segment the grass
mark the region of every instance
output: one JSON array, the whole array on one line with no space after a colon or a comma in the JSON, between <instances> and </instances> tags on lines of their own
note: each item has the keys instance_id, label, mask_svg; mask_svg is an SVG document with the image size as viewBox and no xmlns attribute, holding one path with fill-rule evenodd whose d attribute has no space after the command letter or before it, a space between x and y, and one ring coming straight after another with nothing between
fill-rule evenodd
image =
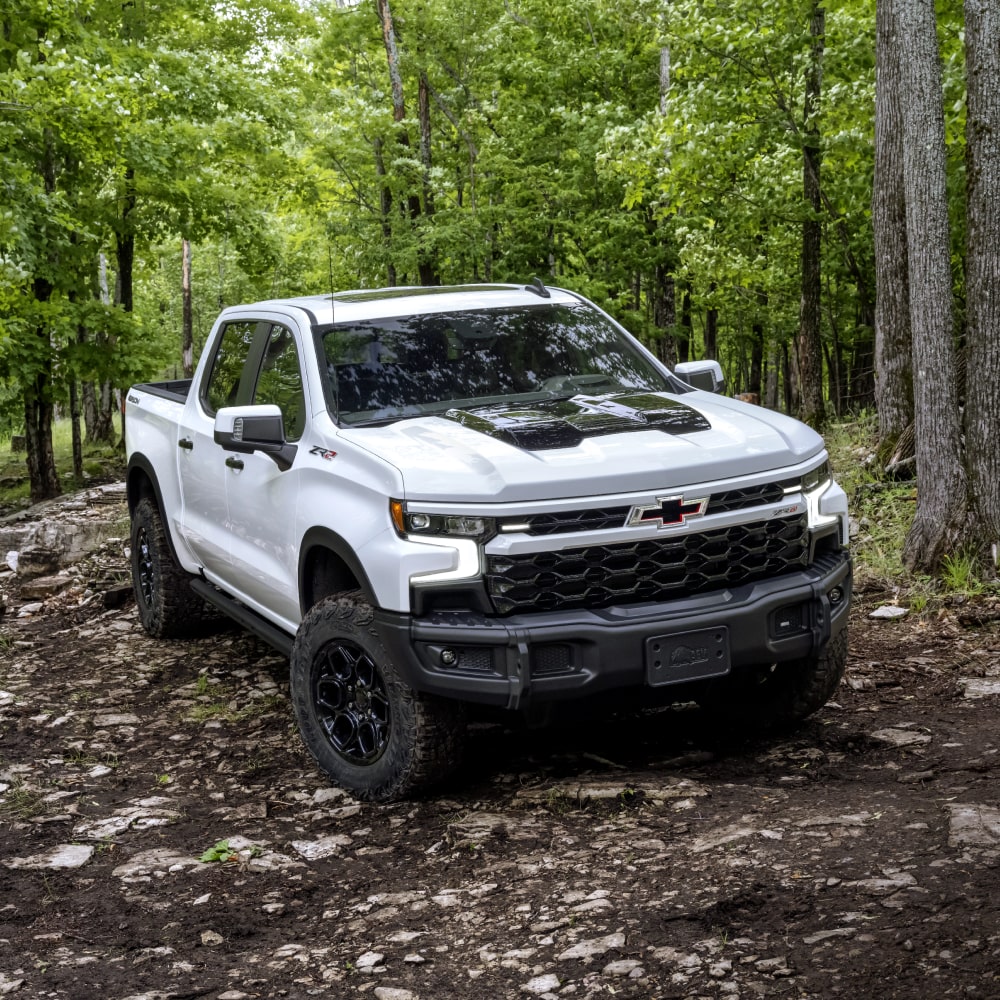
<instances>
[{"instance_id":1,"label":"grass","mask_svg":"<svg viewBox=\"0 0 1000 1000\"><path fill-rule=\"evenodd\" d=\"M53 449L60 483L67 492L83 488L96 482L106 482L120 477L124 470L124 455L117 445L83 444L83 479L73 477L72 426L68 418L53 423ZM9 435L0 439L0 510L21 508L30 502L30 488L24 452L11 452L11 439ZM119 431L116 426L115 440L118 440Z\"/></svg>"},{"instance_id":2,"label":"grass","mask_svg":"<svg viewBox=\"0 0 1000 1000\"><path fill-rule=\"evenodd\" d=\"M975 560L965 552L946 557L938 578L909 573L902 563L903 546L915 513L917 492L915 482L898 482L887 479L874 457L877 443L877 416L871 412L852 421L831 425L825 436L835 477L848 495L850 514L858 529L851 545L854 557L856 585L873 584L894 592L896 601L916 613L934 610L945 598L972 597L1000 591L995 582L989 582L980 577Z\"/></svg>"}]
</instances>

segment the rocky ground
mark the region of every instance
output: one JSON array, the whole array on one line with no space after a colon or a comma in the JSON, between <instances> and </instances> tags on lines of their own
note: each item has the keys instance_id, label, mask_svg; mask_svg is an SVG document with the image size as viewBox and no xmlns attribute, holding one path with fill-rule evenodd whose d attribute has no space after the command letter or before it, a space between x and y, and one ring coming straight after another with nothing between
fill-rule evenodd
<instances>
[{"instance_id":1,"label":"rocky ground","mask_svg":"<svg viewBox=\"0 0 1000 1000\"><path fill-rule=\"evenodd\" d=\"M1000 675L1000 607L981 600L895 621L868 617L889 595L862 592L855 608L848 677L834 700L794 736L741 744L708 729L697 711L662 711L538 733L482 724L472 733L470 762L455 782L431 798L388 806L358 805L324 783L297 740L287 700L287 663L250 637L232 629L184 643L153 642L141 632L126 589L122 493L109 487L0 523L0 554L19 566L0 577L0 997L125 1000L362 997L390 1000L515 997L724 998L1000 998L1000 796L997 716Z\"/></svg>"}]
</instances>

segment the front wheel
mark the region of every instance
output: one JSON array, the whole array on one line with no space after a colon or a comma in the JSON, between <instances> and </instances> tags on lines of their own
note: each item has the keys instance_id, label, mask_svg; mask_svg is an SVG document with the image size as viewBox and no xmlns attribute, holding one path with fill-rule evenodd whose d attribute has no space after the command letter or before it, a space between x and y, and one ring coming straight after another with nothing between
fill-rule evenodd
<instances>
[{"instance_id":1,"label":"front wheel","mask_svg":"<svg viewBox=\"0 0 1000 1000\"><path fill-rule=\"evenodd\" d=\"M464 741L465 724L463 707L458 703L419 694L406 686L385 650L373 626L374 610L357 592L323 599L308 612L298 630L290 660L290 684L292 701L302 738L319 765L332 781L362 800L394 801L444 779L459 765Z\"/></svg>"},{"instance_id":2,"label":"front wheel","mask_svg":"<svg viewBox=\"0 0 1000 1000\"><path fill-rule=\"evenodd\" d=\"M763 730L791 727L819 710L833 695L844 675L847 657L847 632L845 628L816 654L795 660L746 671L708 683L698 698L702 708L725 723L743 730Z\"/></svg>"}]
</instances>

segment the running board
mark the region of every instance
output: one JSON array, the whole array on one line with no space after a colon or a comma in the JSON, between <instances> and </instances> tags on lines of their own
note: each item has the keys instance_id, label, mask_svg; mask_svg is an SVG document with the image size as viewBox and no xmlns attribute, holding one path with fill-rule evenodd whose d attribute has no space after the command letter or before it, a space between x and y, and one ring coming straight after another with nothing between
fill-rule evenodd
<instances>
[{"instance_id":1,"label":"running board","mask_svg":"<svg viewBox=\"0 0 1000 1000\"><path fill-rule=\"evenodd\" d=\"M195 578L190 581L191 589L207 602L270 645L287 658L291 654L294 638L235 599L219 590L203 579Z\"/></svg>"}]
</instances>

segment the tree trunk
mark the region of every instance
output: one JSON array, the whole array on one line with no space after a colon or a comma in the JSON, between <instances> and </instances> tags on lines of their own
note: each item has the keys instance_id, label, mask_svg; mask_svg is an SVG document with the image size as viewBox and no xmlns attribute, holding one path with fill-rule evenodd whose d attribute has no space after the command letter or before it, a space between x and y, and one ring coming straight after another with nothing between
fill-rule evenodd
<instances>
[{"instance_id":1,"label":"tree trunk","mask_svg":"<svg viewBox=\"0 0 1000 1000\"><path fill-rule=\"evenodd\" d=\"M72 446L73 475L79 482L83 477L83 459L82 450L80 396L76 379L71 377L69 388Z\"/></svg>"},{"instance_id":2,"label":"tree trunk","mask_svg":"<svg viewBox=\"0 0 1000 1000\"><path fill-rule=\"evenodd\" d=\"M899 437L913 419L913 400L912 349L907 262L906 205L904 187L901 106L902 84L899 41L895 21L895 0L878 0L876 11L876 79L874 175L872 205L876 292L875 325L875 393L879 424L879 454L885 459L891 454Z\"/></svg>"},{"instance_id":3,"label":"tree trunk","mask_svg":"<svg viewBox=\"0 0 1000 1000\"><path fill-rule=\"evenodd\" d=\"M1000 231L1000 16L994 0L965 0L967 87L968 100L966 125L967 231L966 279L967 296L965 441L971 505L976 521L980 551L989 550L995 567L1000 539L1000 339L1000 247L997 236Z\"/></svg>"},{"instance_id":4,"label":"tree trunk","mask_svg":"<svg viewBox=\"0 0 1000 1000\"><path fill-rule=\"evenodd\" d=\"M802 229L801 276L802 286L797 348L796 353L801 419L817 429L824 423L823 377L821 337L821 248L822 227L820 217L822 206L820 179L821 155L817 117L821 92L825 26L825 13L816 0L812 0L810 28L812 43L806 79L804 107L803 190L806 215Z\"/></svg>"},{"instance_id":5,"label":"tree trunk","mask_svg":"<svg viewBox=\"0 0 1000 1000\"><path fill-rule=\"evenodd\" d=\"M392 198L386 175L383 152L383 139L376 137L373 142L376 175L379 185L381 225L385 246L387 261L387 286L394 287L397 283L397 273L392 257Z\"/></svg>"},{"instance_id":6,"label":"tree trunk","mask_svg":"<svg viewBox=\"0 0 1000 1000\"><path fill-rule=\"evenodd\" d=\"M193 360L193 334L190 243L187 239L182 239L182 365L184 378L192 378L194 369Z\"/></svg>"},{"instance_id":7,"label":"tree trunk","mask_svg":"<svg viewBox=\"0 0 1000 1000\"><path fill-rule=\"evenodd\" d=\"M713 307L706 310L705 332L704 336L705 344L705 352L704 357L707 359L717 359L718 355L718 310Z\"/></svg>"},{"instance_id":8,"label":"tree trunk","mask_svg":"<svg viewBox=\"0 0 1000 1000\"><path fill-rule=\"evenodd\" d=\"M690 288L685 285L682 297L681 318L680 327L682 332L678 338L678 360L683 363L690 360L690 347L693 333L691 303Z\"/></svg>"},{"instance_id":9,"label":"tree trunk","mask_svg":"<svg viewBox=\"0 0 1000 1000\"><path fill-rule=\"evenodd\" d=\"M904 546L903 560L908 569L935 572L945 555L954 552L964 537L968 518L967 480L961 459L953 335L952 291L942 86L938 52L934 0L899 0L896 8L902 84L903 153L913 361L916 453L918 496L915 517Z\"/></svg>"},{"instance_id":10,"label":"tree trunk","mask_svg":"<svg viewBox=\"0 0 1000 1000\"><path fill-rule=\"evenodd\" d=\"M768 357L764 396L764 406L775 411L778 407L778 393L780 366L780 355L777 343L772 340L768 349Z\"/></svg>"},{"instance_id":11,"label":"tree trunk","mask_svg":"<svg viewBox=\"0 0 1000 1000\"><path fill-rule=\"evenodd\" d=\"M659 340L659 355L662 362L672 369L678 363L677 346L673 333L676 323L675 283L673 275L669 273L665 264L655 264L653 286L653 323L655 328L663 333Z\"/></svg>"}]
</instances>

